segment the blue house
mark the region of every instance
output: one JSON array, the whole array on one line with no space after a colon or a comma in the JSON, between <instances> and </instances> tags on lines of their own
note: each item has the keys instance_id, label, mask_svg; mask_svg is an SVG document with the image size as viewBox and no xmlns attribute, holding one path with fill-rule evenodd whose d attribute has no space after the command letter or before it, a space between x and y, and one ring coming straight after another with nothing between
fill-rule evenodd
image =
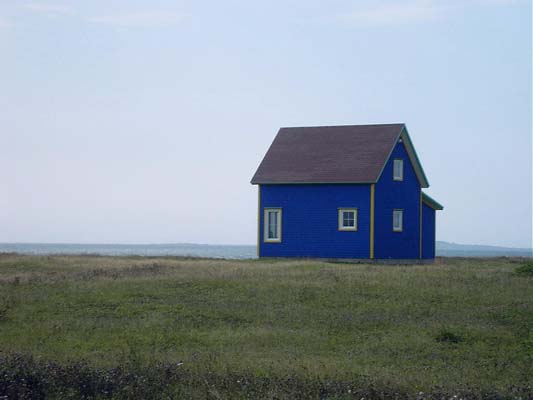
<instances>
[{"instance_id":1,"label":"blue house","mask_svg":"<svg viewBox=\"0 0 533 400\"><path fill-rule=\"evenodd\" d=\"M429 184L404 124L365 125L281 128L250 182L258 186L258 257L307 257L331 259L434 260L435 253L436 210L443 210L442 206L422 191Z\"/></svg>"}]
</instances>

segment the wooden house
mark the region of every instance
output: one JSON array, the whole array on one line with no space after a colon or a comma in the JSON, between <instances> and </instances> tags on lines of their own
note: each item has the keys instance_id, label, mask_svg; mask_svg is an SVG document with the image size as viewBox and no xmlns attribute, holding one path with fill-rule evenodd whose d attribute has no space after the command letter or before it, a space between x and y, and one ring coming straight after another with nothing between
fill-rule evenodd
<instances>
[{"instance_id":1,"label":"wooden house","mask_svg":"<svg viewBox=\"0 0 533 400\"><path fill-rule=\"evenodd\" d=\"M436 210L443 210L442 206L422 191L429 183L408 133L405 124L385 124L381 125L365 125L281 128L253 177L251 183L258 186L258 257L306 257L332 259L433 260L435 255Z\"/></svg>"}]
</instances>

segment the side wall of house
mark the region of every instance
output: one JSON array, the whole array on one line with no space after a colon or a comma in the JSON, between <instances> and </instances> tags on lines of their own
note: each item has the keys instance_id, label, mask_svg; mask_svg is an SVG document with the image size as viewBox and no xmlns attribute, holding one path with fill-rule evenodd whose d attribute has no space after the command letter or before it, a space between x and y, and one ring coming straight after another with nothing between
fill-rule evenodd
<instances>
[{"instance_id":1,"label":"side wall of house","mask_svg":"<svg viewBox=\"0 0 533 400\"><path fill-rule=\"evenodd\" d=\"M423 204L422 213L422 258L427 259L433 259L435 256L435 243L436 211L432 208L427 205L428 204Z\"/></svg>"},{"instance_id":2,"label":"side wall of house","mask_svg":"<svg viewBox=\"0 0 533 400\"><path fill-rule=\"evenodd\" d=\"M420 258L420 222L421 188L403 143L399 141L395 146L378 182L375 187L375 259L411 259ZM393 232L393 209L403 209L403 230L399 232ZM404 164L403 181L393 181L393 165L394 159L402 159Z\"/></svg>"},{"instance_id":3,"label":"side wall of house","mask_svg":"<svg viewBox=\"0 0 533 400\"><path fill-rule=\"evenodd\" d=\"M330 258L369 258L370 234L370 185L326 184L317 185L307 184L298 184L294 185L261 185L259 211L259 257L307 257ZM282 243L264 243L264 211L265 207L282 208ZM358 231L338 231L338 208L358 208Z\"/></svg>"}]
</instances>

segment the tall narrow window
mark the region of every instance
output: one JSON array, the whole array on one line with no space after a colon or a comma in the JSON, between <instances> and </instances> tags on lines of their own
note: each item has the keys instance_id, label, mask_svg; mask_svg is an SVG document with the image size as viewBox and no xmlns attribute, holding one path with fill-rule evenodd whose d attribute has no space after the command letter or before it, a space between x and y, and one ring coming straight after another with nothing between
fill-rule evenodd
<instances>
[{"instance_id":1,"label":"tall narrow window","mask_svg":"<svg viewBox=\"0 0 533 400\"><path fill-rule=\"evenodd\" d=\"M393 209L393 231L396 232L402 232L403 230L403 210L399 209L395 209L394 211Z\"/></svg>"},{"instance_id":2,"label":"tall narrow window","mask_svg":"<svg viewBox=\"0 0 533 400\"><path fill-rule=\"evenodd\" d=\"M338 208L338 229L342 231L357 231L357 208Z\"/></svg>"},{"instance_id":3,"label":"tall narrow window","mask_svg":"<svg viewBox=\"0 0 533 400\"><path fill-rule=\"evenodd\" d=\"M281 226L282 220L281 218L282 212L281 208L264 208L264 242L281 242Z\"/></svg>"},{"instance_id":4,"label":"tall narrow window","mask_svg":"<svg viewBox=\"0 0 533 400\"><path fill-rule=\"evenodd\" d=\"M393 180L398 181L403 181L403 160L401 159L394 159L393 162Z\"/></svg>"}]
</instances>

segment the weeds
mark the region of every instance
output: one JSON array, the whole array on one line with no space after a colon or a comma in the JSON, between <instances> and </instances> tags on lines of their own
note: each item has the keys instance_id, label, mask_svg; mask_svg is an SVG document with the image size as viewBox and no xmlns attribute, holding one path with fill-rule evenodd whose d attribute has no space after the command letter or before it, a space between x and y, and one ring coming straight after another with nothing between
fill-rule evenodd
<instances>
[{"instance_id":1,"label":"weeds","mask_svg":"<svg viewBox=\"0 0 533 400\"><path fill-rule=\"evenodd\" d=\"M523 260L491 259L439 259L436 265L399 266L334 264L305 260L259 260L249 261L167 258L70 256L22 256L0 254L0 356L0 379L8 398L39 398L43 392L49 398L107 398L148 397L143 388L152 388L159 398L301 398L332 399L380 397L412 398L422 391L427 398L449 398L455 395L517 398L526 391L530 376L529 342L531 281Z\"/></svg>"},{"instance_id":2,"label":"weeds","mask_svg":"<svg viewBox=\"0 0 533 400\"><path fill-rule=\"evenodd\" d=\"M447 343L451 343L456 344L463 341L463 338L459 335L449 330L445 329L443 330L442 330L436 335L435 340L438 342Z\"/></svg>"},{"instance_id":3,"label":"weeds","mask_svg":"<svg viewBox=\"0 0 533 400\"><path fill-rule=\"evenodd\" d=\"M515 273L521 275L533 276L533 262L527 262L529 263L525 263L515 269Z\"/></svg>"},{"instance_id":4,"label":"weeds","mask_svg":"<svg viewBox=\"0 0 533 400\"><path fill-rule=\"evenodd\" d=\"M432 391L411 393L402 388L394 387L368 380L342 381L331 379L319 379L315 377L287 376L283 377L267 376L255 376L248 374L226 374L222 375L207 371L201 374L183 368L175 364L157 364L144 367L136 367L131 364L105 369L97 369L83 362L73 363L66 365L40 360L20 354L0 357L0 398L15 399L44 399L49 398L72 399L183 399L325 399L385 399L389 398L402 399L479 399L486 398L499 399L505 397L496 392L478 391L466 388L449 392L436 387ZM526 388L514 388L510 395L516 398L527 396Z\"/></svg>"}]
</instances>

